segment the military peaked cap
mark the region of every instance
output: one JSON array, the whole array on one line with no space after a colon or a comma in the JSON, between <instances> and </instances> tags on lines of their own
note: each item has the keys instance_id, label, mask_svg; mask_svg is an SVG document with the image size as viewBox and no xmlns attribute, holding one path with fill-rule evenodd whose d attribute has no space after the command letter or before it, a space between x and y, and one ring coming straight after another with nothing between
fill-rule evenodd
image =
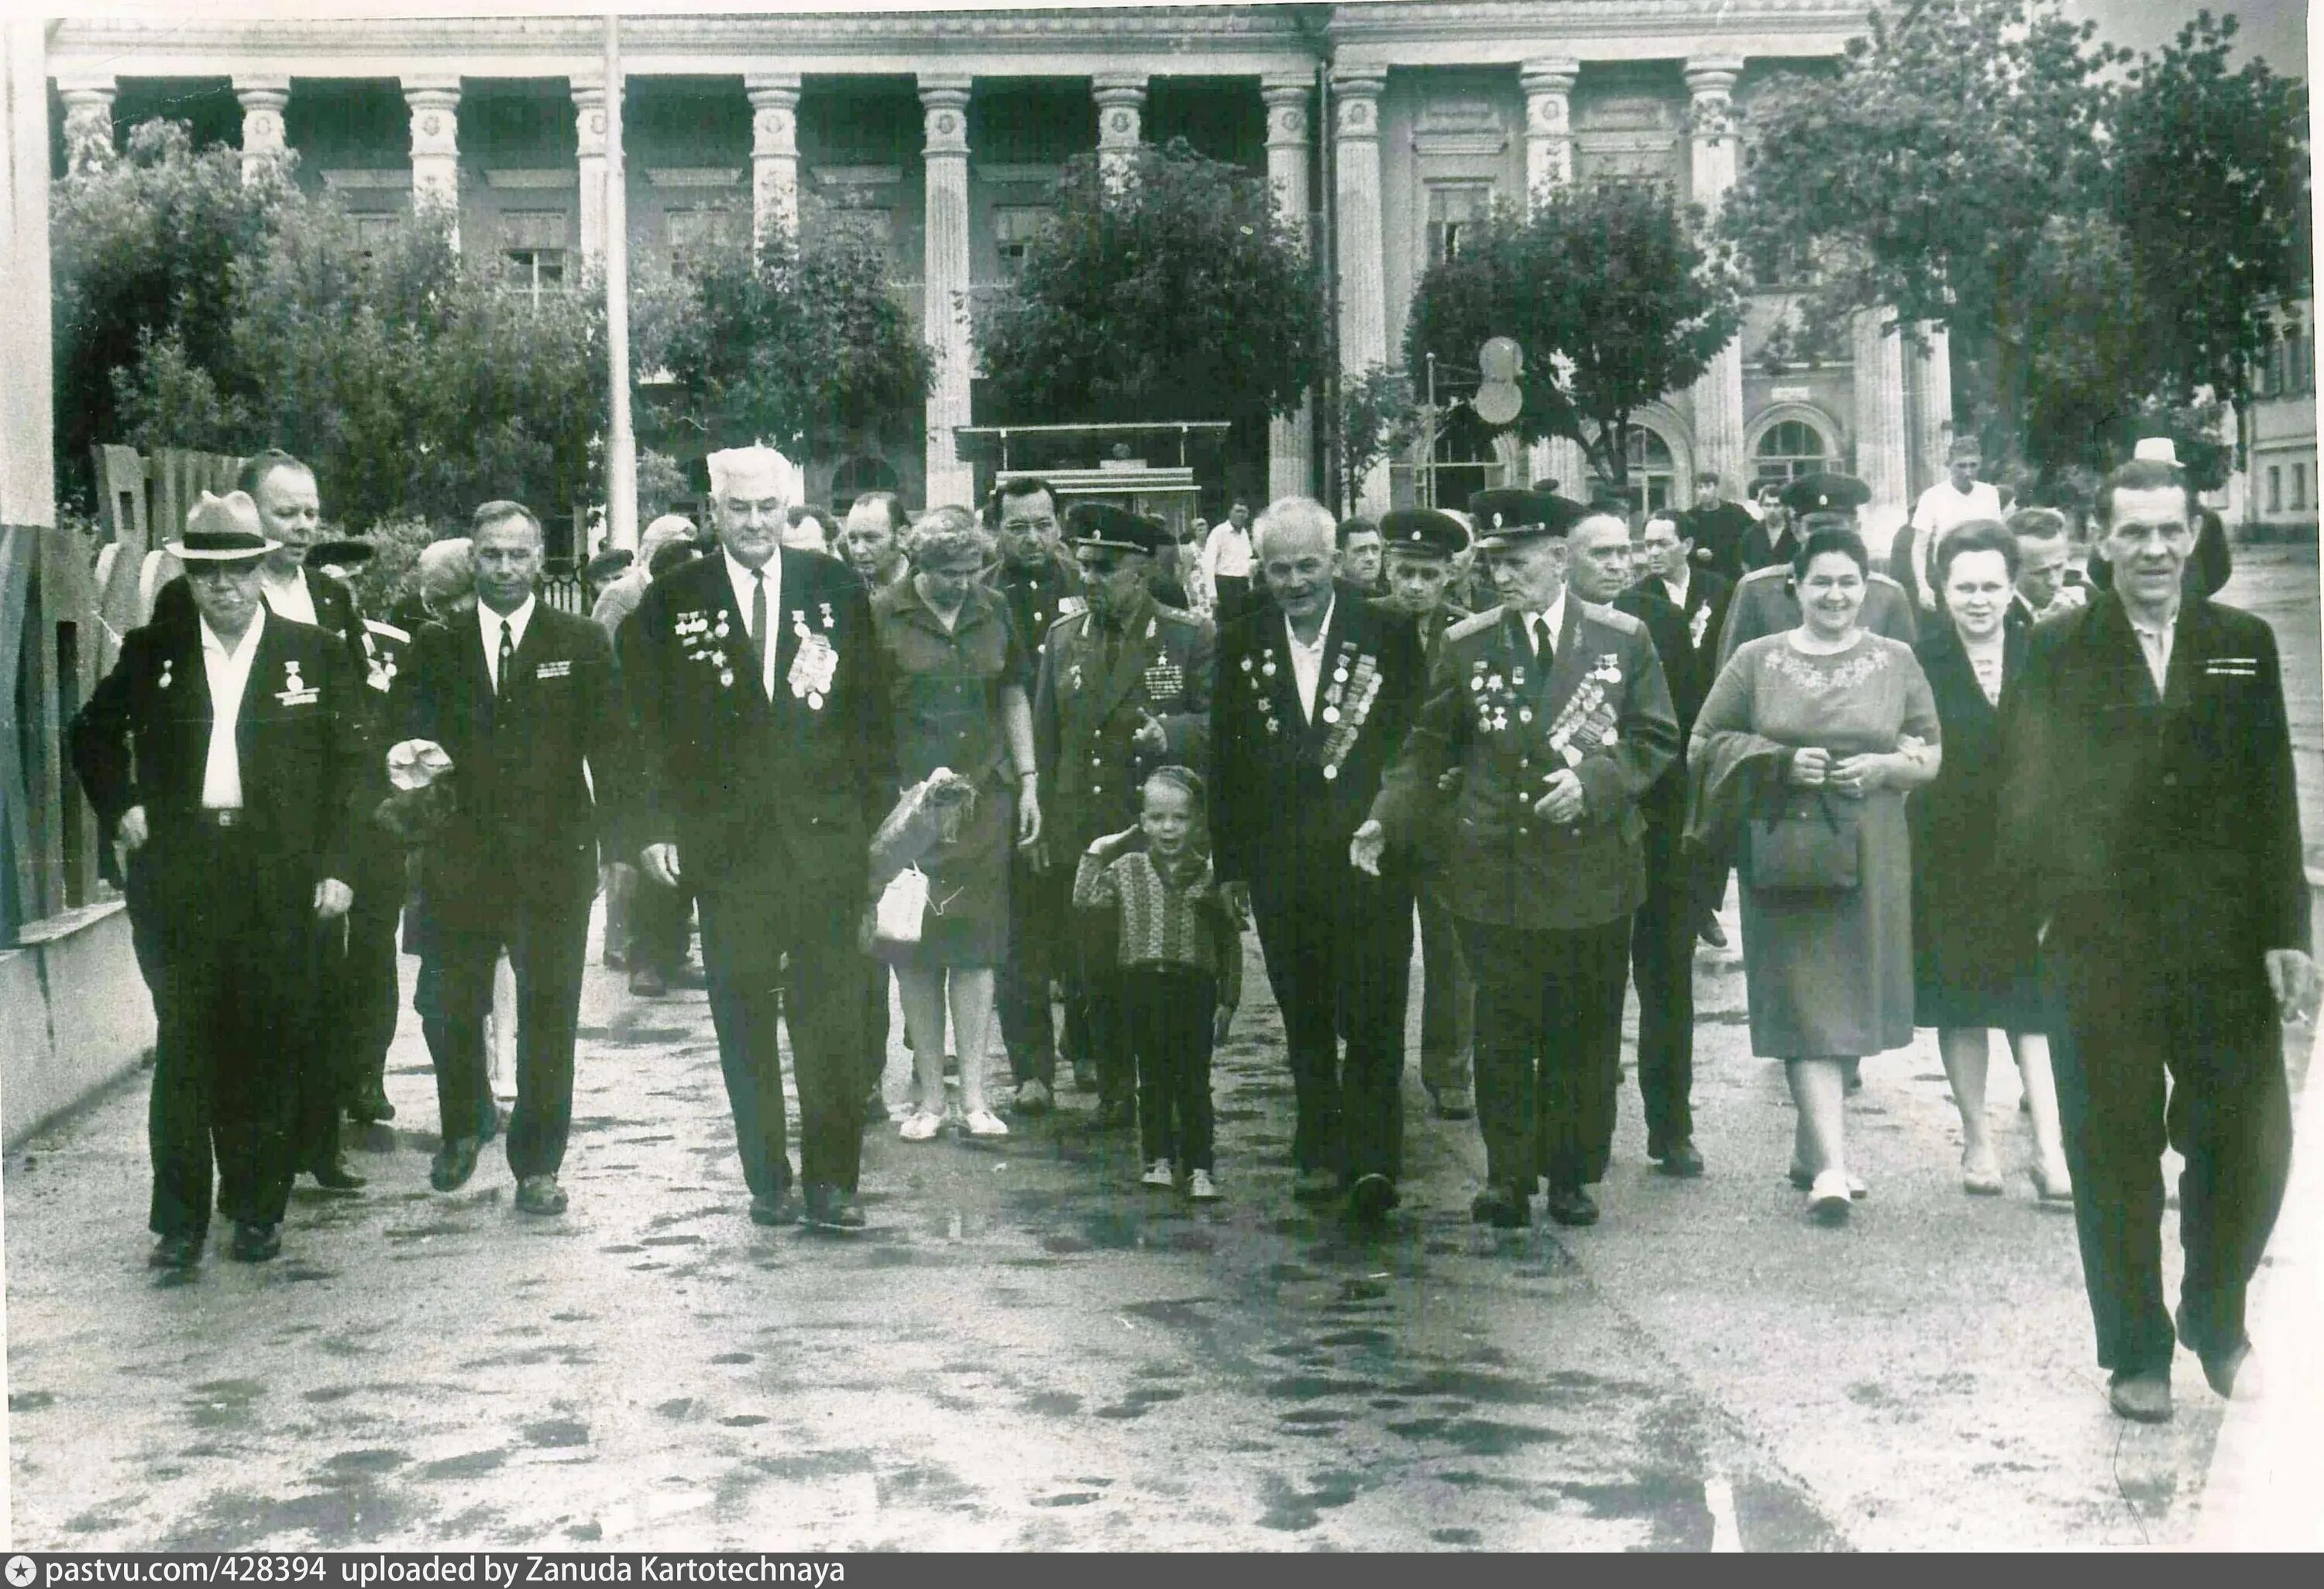
<instances>
[{"instance_id":1,"label":"military peaked cap","mask_svg":"<svg viewBox=\"0 0 2324 1589\"><path fill-rule=\"evenodd\" d=\"M1825 473L1815 473L1795 478L1784 488L1780 499L1786 509L1795 515L1823 513L1849 515L1871 499L1870 488L1863 482L1850 476Z\"/></svg>"},{"instance_id":2,"label":"military peaked cap","mask_svg":"<svg viewBox=\"0 0 2324 1589\"><path fill-rule=\"evenodd\" d=\"M1093 502L1075 503L1066 513L1065 538L1074 547L1103 548L1153 554L1175 543L1167 528L1157 520L1139 515L1110 503Z\"/></svg>"},{"instance_id":3,"label":"military peaked cap","mask_svg":"<svg viewBox=\"0 0 2324 1589\"><path fill-rule=\"evenodd\" d=\"M1459 521L1443 513L1422 508L1391 510L1379 522L1386 550L1450 559L1467 547L1471 537Z\"/></svg>"}]
</instances>

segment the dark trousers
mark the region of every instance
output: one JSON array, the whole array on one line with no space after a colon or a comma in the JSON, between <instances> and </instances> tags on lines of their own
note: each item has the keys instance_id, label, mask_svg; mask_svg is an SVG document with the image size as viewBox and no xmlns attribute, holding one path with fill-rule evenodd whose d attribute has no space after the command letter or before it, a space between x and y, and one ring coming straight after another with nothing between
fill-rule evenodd
<instances>
[{"instance_id":1,"label":"dark trousers","mask_svg":"<svg viewBox=\"0 0 2324 1589\"><path fill-rule=\"evenodd\" d=\"M630 969L652 968L667 978L674 975L687 963L694 899L691 888L669 889L641 872L631 895L628 909L628 965Z\"/></svg>"},{"instance_id":2,"label":"dark trousers","mask_svg":"<svg viewBox=\"0 0 2324 1589\"><path fill-rule=\"evenodd\" d=\"M308 1052L315 938L311 880L284 878L263 864L267 840L248 831L174 827L152 840L163 877L150 880L156 915L152 969L158 981L155 1065L149 1106L149 1146L154 1172L148 1227L159 1236L206 1237L215 1192L217 1210L234 1223L272 1226L283 1219L293 1178L299 1059Z\"/></svg>"},{"instance_id":3,"label":"dark trousers","mask_svg":"<svg viewBox=\"0 0 2324 1589\"><path fill-rule=\"evenodd\" d=\"M1433 1096L1450 1091L1469 1092L1472 1086L1475 1021L1474 985L1461 947L1456 923L1437 888L1425 882L1416 891L1421 948L1423 996L1420 1037L1420 1061L1423 1084Z\"/></svg>"},{"instance_id":4,"label":"dark trousers","mask_svg":"<svg viewBox=\"0 0 2324 1589\"><path fill-rule=\"evenodd\" d=\"M1397 1178L1401 1159L1403 1039L1413 933L1413 902L1407 887L1398 881L1370 878L1347 864L1343 852L1293 860L1253 888L1253 911L1270 985L1283 1016L1297 1113L1292 1152L1296 1169L1335 1170L1344 1186L1369 1173ZM1343 1058L1337 1034L1347 1034Z\"/></svg>"},{"instance_id":5,"label":"dark trousers","mask_svg":"<svg viewBox=\"0 0 2324 1589\"><path fill-rule=\"evenodd\" d=\"M400 849L359 864L353 904L344 921L318 923L316 1021L312 1063L301 1069L297 1126L297 1164L309 1170L330 1166L340 1155L342 1110L383 1086L387 1052L394 1035L401 1003L397 931L403 901L401 853Z\"/></svg>"},{"instance_id":6,"label":"dark trousers","mask_svg":"<svg viewBox=\"0 0 2324 1589\"><path fill-rule=\"evenodd\" d=\"M778 1031L779 1016L788 1022L800 1109L800 1180L854 1192L859 1179L862 1103L863 956L854 944L859 904L836 901L805 901L756 891L703 891L698 897L708 995L745 1181L753 1198L778 1199L792 1183Z\"/></svg>"},{"instance_id":7,"label":"dark trousers","mask_svg":"<svg viewBox=\"0 0 2324 1589\"><path fill-rule=\"evenodd\" d=\"M1677 825L1652 821L1646 826L1644 846L1647 892L1630 927L1629 956L1639 1001L1637 1050L1638 1081L1649 1138L1665 1143L1691 1137L1693 1028L1693 965L1699 901L1683 855Z\"/></svg>"},{"instance_id":8,"label":"dark trousers","mask_svg":"<svg viewBox=\"0 0 2324 1589\"><path fill-rule=\"evenodd\" d=\"M887 962L873 956L865 956L864 993L862 1012L864 1067L862 1091L866 1099L880 1088L885 1073L890 1030L890 989L892 973Z\"/></svg>"},{"instance_id":9,"label":"dark trousers","mask_svg":"<svg viewBox=\"0 0 2324 1589\"><path fill-rule=\"evenodd\" d=\"M1189 968L1137 965L1121 971L1119 979L1120 1005L1135 1067L1142 1155L1146 1160L1167 1159L1181 1169L1213 1169L1213 1125L1211 1077L1217 985L1212 975Z\"/></svg>"},{"instance_id":10,"label":"dark trousers","mask_svg":"<svg viewBox=\"0 0 2324 1589\"><path fill-rule=\"evenodd\" d=\"M1460 921L1460 933L1477 986L1476 1104L1490 1182L1531 1190L1545 1176L1553 1190L1574 1190L1602 1179L1610 1156L1630 921L1625 917L1602 924L1571 930L1535 930Z\"/></svg>"},{"instance_id":11,"label":"dark trousers","mask_svg":"<svg viewBox=\"0 0 2324 1589\"><path fill-rule=\"evenodd\" d=\"M1067 981L1065 950L1070 940L1071 862L1036 871L1020 853L1012 858L1008 953L996 975L996 1012L1010 1062L1013 1079L1019 1085L1036 1080L1054 1089L1057 1044L1049 989L1053 979Z\"/></svg>"},{"instance_id":12,"label":"dark trousers","mask_svg":"<svg viewBox=\"0 0 2324 1589\"><path fill-rule=\"evenodd\" d=\"M518 1096L505 1138L510 1169L518 1178L558 1173L569 1135L578 1008L586 949L589 900L543 902L511 897L490 917L434 921L427 942L436 1014L423 1017L423 1030L434 1062L442 1133L447 1141L474 1134L480 1112L492 1105L483 1023L492 1007L493 977L499 955L505 947L515 975L518 1007Z\"/></svg>"},{"instance_id":13,"label":"dark trousers","mask_svg":"<svg viewBox=\"0 0 2324 1589\"><path fill-rule=\"evenodd\" d=\"M2160 1235L2165 1201L2160 1159L2167 1143L2185 1159L2179 1188L2184 1270L2181 1293L2194 1351L2211 1355L2244 1341L2246 1295L2280 1210L2289 1174L2292 1124L2278 1014L2256 950L2246 963L2224 964L2163 947L2163 935L2126 901L2080 901L2059 912L2042 950L2043 984L2052 1004L2051 1044L2084 1271L2101 1366L2120 1372L2168 1372L2176 1335L2164 1297Z\"/></svg>"}]
</instances>

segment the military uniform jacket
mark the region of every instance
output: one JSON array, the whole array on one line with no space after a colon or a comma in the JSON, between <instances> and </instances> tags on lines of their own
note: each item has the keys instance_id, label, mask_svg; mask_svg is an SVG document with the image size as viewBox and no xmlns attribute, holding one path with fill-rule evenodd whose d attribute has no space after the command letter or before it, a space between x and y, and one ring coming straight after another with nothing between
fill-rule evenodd
<instances>
[{"instance_id":1,"label":"military uniform jacket","mask_svg":"<svg viewBox=\"0 0 2324 1589\"><path fill-rule=\"evenodd\" d=\"M1718 667L1721 670L1738 650L1750 640L1797 628L1803 619L1799 603L1791 587L1791 571L1786 563L1752 571L1735 584L1719 632ZM1918 642L1918 622L1914 599L1903 586L1888 575L1875 569L1866 576L1867 595L1859 617L1860 627L1912 647Z\"/></svg>"},{"instance_id":2,"label":"military uniform jacket","mask_svg":"<svg viewBox=\"0 0 2324 1589\"><path fill-rule=\"evenodd\" d=\"M1347 844L1370 810L1382 775L1403 742L1423 679L1418 636L1412 618L1341 584L1326 629L1313 722L1303 716L1283 614L1271 603L1236 617L1222 632L1212 707L1211 823L1216 877L1265 890L1269 877L1302 864L1347 866Z\"/></svg>"},{"instance_id":3,"label":"military uniform jacket","mask_svg":"<svg viewBox=\"0 0 2324 1589\"><path fill-rule=\"evenodd\" d=\"M511 895L560 908L584 907L594 893L601 842L607 859L620 854L616 824L622 808L622 780L632 761L624 745L628 724L609 639L595 623L536 602L497 695L493 691L479 619L472 612L423 630L412 647L410 688L403 693L398 738L433 740L452 760L453 815L422 851L422 886L431 916L455 925L470 914L493 916Z\"/></svg>"},{"instance_id":4,"label":"military uniform jacket","mask_svg":"<svg viewBox=\"0 0 2324 1589\"><path fill-rule=\"evenodd\" d=\"M1650 820L1683 826L1687 787L1685 745L1695 718L1717 676L1719 640L1733 587L1725 578L1703 569L1691 569L1684 608L1671 600L1666 585L1656 576L1639 580L1615 598L1614 606L1645 623L1662 666L1681 738L1676 755L1650 792L1644 808Z\"/></svg>"},{"instance_id":5,"label":"military uniform jacket","mask_svg":"<svg viewBox=\"0 0 2324 1589\"><path fill-rule=\"evenodd\" d=\"M1207 776L1215 634L1209 620L1162 605L1148 596L1122 615L1121 640L1109 667L1094 614L1084 609L1053 625L1042 651L1033 707L1034 742L1049 854L1066 866L1095 837L1126 828L1138 819L1139 783L1155 767L1176 762ZM1168 746L1159 756L1138 751L1131 741L1142 725L1142 714L1152 714L1163 725Z\"/></svg>"},{"instance_id":6,"label":"military uniform jacket","mask_svg":"<svg viewBox=\"0 0 2324 1589\"><path fill-rule=\"evenodd\" d=\"M2274 633L2261 618L2200 597L2187 596L2178 616L2164 689L2159 696L2121 601L2110 592L2033 630L2024 672L2003 696L2000 839L2005 866L2032 877L2042 920L2070 900L2107 895L2164 929L2163 954L2174 964L2251 965L2265 949L2310 947L2309 906L2292 753Z\"/></svg>"},{"instance_id":7,"label":"military uniform jacket","mask_svg":"<svg viewBox=\"0 0 2324 1589\"><path fill-rule=\"evenodd\" d=\"M1628 614L1569 595L1553 661L1545 678L1514 611L1496 606L1449 632L1412 729L1372 808L1393 844L1410 845L1425 828L1445 770L1461 768L1451 845L1440 874L1448 908L1458 918L1501 927L1569 930L1612 921L1634 910L1645 897L1642 799L1677 753L1678 732L1658 657L1644 624ZM1532 810L1555 771L1571 767L1583 785L1586 811L1578 825L1550 825Z\"/></svg>"},{"instance_id":8,"label":"military uniform jacket","mask_svg":"<svg viewBox=\"0 0 2324 1589\"><path fill-rule=\"evenodd\" d=\"M308 890L326 876L352 883L350 852L371 744L340 642L321 631L268 613L257 645L238 714L235 739L245 817L287 888ZM72 762L99 819L102 839L110 847L124 813L143 805L151 837L133 865L167 852L173 836L190 827L199 809L213 716L198 613L189 596L181 607L129 633L115 666L75 718L69 734Z\"/></svg>"},{"instance_id":9,"label":"military uniform jacket","mask_svg":"<svg viewBox=\"0 0 2324 1589\"><path fill-rule=\"evenodd\" d=\"M896 803L894 740L884 663L862 584L844 564L821 553L781 548L780 587L769 619L777 639L774 698L762 692L744 614L737 611L724 553L714 553L654 581L625 626L636 666L628 686L643 737L633 836L637 846L674 841L687 879L704 889L747 889L844 899L848 932L866 883L870 833Z\"/></svg>"},{"instance_id":10,"label":"military uniform jacket","mask_svg":"<svg viewBox=\"0 0 2324 1589\"><path fill-rule=\"evenodd\" d=\"M1086 610L1077 568L1062 559L1053 559L1039 568L1026 573L1003 564L992 576L993 587L1007 605L1019 632L1032 651L1037 663L1055 626L1062 620Z\"/></svg>"}]
</instances>

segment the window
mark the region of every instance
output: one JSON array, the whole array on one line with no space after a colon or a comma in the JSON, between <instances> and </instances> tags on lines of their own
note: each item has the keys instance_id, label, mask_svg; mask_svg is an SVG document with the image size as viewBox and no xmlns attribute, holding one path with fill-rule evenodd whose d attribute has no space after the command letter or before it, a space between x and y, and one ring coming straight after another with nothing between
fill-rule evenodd
<instances>
[{"instance_id":1,"label":"window","mask_svg":"<svg viewBox=\"0 0 2324 1589\"><path fill-rule=\"evenodd\" d=\"M1770 427L1762 435L1755 449L1755 482L1785 482L1800 476L1822 471L1828 467L1831 450L1823 434L1814 426L1803 420L1783 420Z\"/></svg>"},{"instance_id":2,"label":"window","mask_svg":"<svg viewBox=\"0 0 2324 1589\"><path fill-rule=\"evenodd\" d=\"M672 208L665 216L665 237L673 259L688 254L697 255L742 248L750 238L747 218L738 210L724 206Z\"/></svg>"},{"instance_id":3,"label":"window","mask_svg":"<svg viewBox=\"0 0 2324 1589\"><path fill-rule=\"evenodd\" d=\"M2280 467L2271 466L2267 472L2267 512L2274 513L2282 511L2282 470Z\"/></svg>"},{"instance_id":4,"label":"window","mask_svg":"<svg viewBox=\"0 0 2324 1589\"><path fill-rule=\"evenodd\" d=\"M2292 467L2290 508L2294 511L2303 511L2307 506L2307 466L2303 463L2295 463Z\"/></svg>"},{"instance_id":5,"label":"window","mask_svg":"<svg viewBox=\"0 0 2324 1589\"><path fill-rule=\"evenodd\" d=\"M1429 183L1427 189L1425 261L1430 267L1458 256L1477 226L1489 215L1494 192L1490 182Z\"/></svg>"},{"instance_id":6,"label":"window","mask_svg":"<svg viewBox=\"0 0 2324 1589\"><path fill-rule=\"evenodd\" d=\"M2287 395L2305 395L2314 392L2313 345L2298 326L2288 328L2281 344L2283 355L2282 392Z\"/></svg>"},{"instance_id":7,"label":"window","mask_svg":"<svg viewBox=\"0 0 2324 1589\"><path fill-rule=\"evenodd\" d=\"M566 211L506 211L501 217L502 253L512 268L515 287L537 300L541 293L563 290L570 221Z\"/></svg>"},{"instance_id":8,"label":"window","mask_svg":"<svg viewBox=\"0 0 2324 1589\"><path fill-rule=\"evenodd\" d=\"M993 233L1002 277L1013 280L1020 272L1029 248L1054 213L1047 207L1025 206L997 206L993 211Z\"/></svg>"},{"instance_id":9,"label":"window","mask_svg":"<svg viewBox=\"0 0 2324 1589\"><path fill-rule=\"evenodd\" d=\"M1628 486L1627 494L1634 509L1649 513L1669 510L1678 506L1676 465L1671 448L1659 433L1642 426L1631 427L1627 448Z\"/></svg>"}]
</instances>

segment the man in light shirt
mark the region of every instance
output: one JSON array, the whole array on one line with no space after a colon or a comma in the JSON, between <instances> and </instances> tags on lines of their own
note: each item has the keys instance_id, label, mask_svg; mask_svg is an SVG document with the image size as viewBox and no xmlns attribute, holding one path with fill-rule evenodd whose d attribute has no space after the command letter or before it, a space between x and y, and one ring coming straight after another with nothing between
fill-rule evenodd
<instances>
[{"instance_id":1,"label":"man in light shirt","mask_svg":"<svg viewBox=\"0 0 2324 1589\"><path fill-rule=\"evenodd\" d=\"M1982 465L1981 445L1974 436L1957 437L1950 447L1947 477L1926 489L1918 499L1908 524L1898 533L1891 550L1889 573L1914 596L1920 611L1936 610L1940 583L1935 571L1935 551L1943 536L1959 524L1978 520L2001 522L2006 513L1997 487L1977 478Z\"/></svg>"},{"instance_id":2,"label":"man in light shirt","mask_svg":"<svg viewBox=\"0 0 2324 1589\"><path fill-rule=\"evenodd\" d=\"M1231 505L1228 517L1211 528L1201 551L1202 577L1213 592L1214 614L1222 624L1230 621L1252 595L1253 548L1250 531L1251 510L1248 502L1237 501Z\"/></svg>"},{"instance_id":3,"label":"man in light shirt","mask_svg":"<svg viewBox=\"0 0 2324 1589\"><path fill-rule=\"evenodd\" d=\"M221 498L204 494L170 551L188 570L184 606L128 633L116 664L73 723L71 757L107 840L121 844L155 925L157 1034L150 1124L153 1265L182 1275L199 1263L214 1205L235 1226L231 1255L245 1262L275 1257L293 1176L300 1071L316 1054L311 1028L318 923L343 918L352 902L349 856L364 783L364 720L339 645L314 627L270 618L260 595L259 559L273 549L250 496L237 491Z\"/></svg>"}]
</instances>

